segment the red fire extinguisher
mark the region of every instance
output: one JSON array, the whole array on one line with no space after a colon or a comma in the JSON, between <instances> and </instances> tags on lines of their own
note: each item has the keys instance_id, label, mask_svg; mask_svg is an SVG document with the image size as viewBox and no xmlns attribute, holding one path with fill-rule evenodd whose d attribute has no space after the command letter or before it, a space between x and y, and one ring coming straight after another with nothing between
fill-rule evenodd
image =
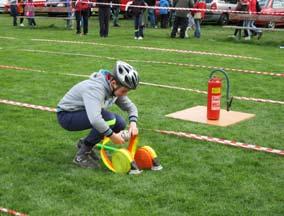
<instances>
[{"instance_id":1,"label":"red fire extinguisher","mask_svg":"<svg viewBox=\"0 0 284 216\"><path fill-rule=\"evenodd\" d=\"M220 115L221 103L221 91L222 81L220 78L214 77L208 80L208 91L207 110L207 119L212 120L218 120Z\"/></svg>"},{"instance_id":2,"label":"red fire extinguisher","mask_svg":"<svg viewBox=\"0 0 284 216\"><path fill-rule=\"evenodd\" d=\"M213 71L212 71L209 77L208 85L208 89L207 108L207 119L210 120L218 120L220 116L221 104L221 95L222 79L217 77L213 77L213 73L220 72L224 74L226 78L227 84L227 111L229 111L233 98L229 98L230 85L228 76L224 70L218 69Z\"/></svg>"}]
</instances>

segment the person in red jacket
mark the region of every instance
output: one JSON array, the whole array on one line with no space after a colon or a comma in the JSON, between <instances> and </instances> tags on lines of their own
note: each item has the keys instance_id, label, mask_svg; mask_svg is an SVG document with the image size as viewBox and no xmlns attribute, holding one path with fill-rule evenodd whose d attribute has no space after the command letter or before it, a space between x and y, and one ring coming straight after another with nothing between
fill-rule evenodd
<instances>
[{"instance_id":1,"label":"person in red jacket","mask_svg":"<svg viewBox=\"0 0 284 216\"><path fill-rule=\"evenodd\" d=\"M199 38L200 38L201 34L201 29L200 24L202 19L204 18L205 14L205 10L196 10L198 11L193 11L193 15L195 24L195 28L194 37ZM206 2L205 4L204 0L197 0L196 3L195 3L193 8L198 9L206 9Z\"/></svg>"},{"instance_id":2,"label":"person in red jacket","mask_svg":"<svg viewBox=\"0 0 284 216\"><path fill-rule=\"evenodd\" d=\"M246 23L246 27L252 28L248 30L248 36L244 38L246 39L244 40L250 40L251 38L251 36L257 35L257 37L259 40L262 35L262 31L256 28L256 26L254 24L255 21L253 20L247 20ZM256 14L256 12L260 12L261 9L259 5L257 0L248 0L248 10L249 14Z\"/></svg>"},{"instance_id":3,"label":"person in red jacket","mask_svg":"<svg viewBox=\"0 0 284 216\"><path fill-rule=\"evenodd\" d=\"M88 20L90 11L90 7L89 2L88 0L77 0L75 4L75 8L76 26L76 34L81 34L81 26L83 26L83 34L86 35L87 35L88 31Z\"/></svg>"}]
</instances>

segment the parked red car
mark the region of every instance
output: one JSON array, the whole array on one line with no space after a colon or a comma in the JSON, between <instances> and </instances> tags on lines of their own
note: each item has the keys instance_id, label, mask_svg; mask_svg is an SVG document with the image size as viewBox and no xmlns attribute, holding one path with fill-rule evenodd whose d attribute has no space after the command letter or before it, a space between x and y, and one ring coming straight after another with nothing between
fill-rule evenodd
<instances>
[{"instance_id":1,"label":"parked red car","mask_svg":"<svg viewBox=\"0 0 284 216\"><path fill-rule=\"evenodd\" d=\"M264 13L282 13L282 15L276 15L279 16L284 16L284 0L260 0L258 1L262 9L261 12ZM284 26L284 22L271 22L273 21L267 22L263 22L257 21L256 24L259 25L266 26L272 28L282 26Z\"/></svg>"}]
</instances>

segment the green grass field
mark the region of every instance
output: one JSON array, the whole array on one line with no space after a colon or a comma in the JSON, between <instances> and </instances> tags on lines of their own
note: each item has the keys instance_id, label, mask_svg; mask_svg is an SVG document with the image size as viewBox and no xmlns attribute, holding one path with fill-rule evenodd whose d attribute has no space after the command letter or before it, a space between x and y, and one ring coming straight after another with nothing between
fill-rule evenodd
<instances>
[{"instance_id":1,"label":"green grass field","mask_svg":"<svg viewBox=\"0 0 284 216\"><path fill-rule=\"evenodd\" d=\"M129 94L139 109L140 146L149 145L155 149L164 168L161 172L144 171L141 176L134 176L113 174L105 168L98 170L81 169L72 163L76 150L74 145L80 137L84 136L89 132L67 132L59 126L54 113L0 104L0 206L33 215L188 215L284 215L284 161L283 156L226 146L219 144L200 141L159 134L150 129L157 129L181 131L216 137L278 149L284 149L284 104L278 104L239 100L233 102L232 110L256 114L255 118L227 127L218 127L166 118L166 114L206 103L206 95L180 90L141 85L138 90ZM183 66L166 64L161 62L171 62L278 73L284 73L284 50L278 48L284 41L282 32L265 32L260 41L238 41L228 38L232 31L218 26L202 25L202 38L198 40L192 37L184 40L168 38L170 30L146 29L144 41L133 40L133 20L121 20L121 28L110 27L110 37L100 39L97 16L90 19L89 34L85 36L75 35L75 30L69 31L64 29L64 22L60 20L38 19L36 29L12 27L12 18L7 15L0 15L0 99L5 99L45 106L54 107L69 88L85 78L66 74L88 75L102 68L111 69L116 59L127 60L140 72L142 82L161 84L206 91L208 78L212 69L192 66ZM243 73L228 70L232 95L284 101L284 77ZM251 59L142 49L129 46L138 46L209 52L255 57ZM40 39L74 41L91 43L66 43L33 39ZM2 66L15 66L29 69L25 70L7 69ZM113 111L125 115L114 106ZM155 63L150 61L158 61L162 63ZM36 72L31 69L44 71Z\"/></svg>"}]
</instances>

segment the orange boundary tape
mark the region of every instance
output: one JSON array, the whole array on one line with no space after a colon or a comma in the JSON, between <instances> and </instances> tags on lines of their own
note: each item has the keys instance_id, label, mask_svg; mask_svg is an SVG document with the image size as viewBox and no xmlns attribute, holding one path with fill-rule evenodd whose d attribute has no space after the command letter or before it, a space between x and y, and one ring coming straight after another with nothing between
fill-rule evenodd
<instances>
[{"instance_id":1,"label":"orange boundary tape","mask_svg":"<svg viewBox=\"0 0 284 216\"><path fill-rule=\"evenodd\" d=\"M231 146L254 150L259 151L276 154L279 155L284 156L284 150L281 150L264 147L252 144L244 143L236 141L227 140L219 138L201 135L191 133L179 132L175 131L157 130L153 130L155 131L163 134L174 135L180 137L189 138L204 141L222 144Z\"/></svg>"},{"instance_id":2,"label":"orange boundary tape","mask_svg":"<svg viewBox=\"0 0 284 216\"><path fill-rule=\"evenodd\" d=\"M140 82L140 84L149 86L153 86L157 87L173 89L187 91L203 94L207 94L207 92L202 90L186 88L174 86L159 84L143 82ZM265 103L280 104L284 104L284 101L273 100L271 99L256 98L239 96L234 96L234 99L241 100L257 102ZM47 71L39 70L35 70L28 68L24 68L12 66L5 66L5 68L10 69L23 70L37 72L44 73L48 73ZM70 76L85 77L89 77L89 75L85 75L68 73L57 73L57 74ZM1 64L0 67L1 69Z\"/></svg>"},{"instance_id":3,"label":"orange boundary tape","mask_svg":"<svg viewBox=\"0 0 284 216\"><path fill-rule=\"evenodd\" d=\"M11 215L22 216L27 216L27 214L21 213L14 210L9 209L1 207L0 208L0 212L3 212Z\"/></svg>"},{"instance_id":4,"label":"orange boundary tape","mask_svg":"<svg viewBox=\"0 0 284 216\"><path fill-rule=\"evenodd\" d=\"M182 67L204 68L207 69L216 69L221 68L227 71L235 72L240 73L260 75L271 76L280 77L284 77L284 73L280 73L267 71L258 71L245 69L233 68L224 67L220 66L204 65L187 63L183 63L164 61L143 60L131 59L125 59L125 61L130 62L136 62L150 64L170 65L174 65ZM24 49L17 49L20 51L30 52L41 53L53 54L62 55L78 56L85 57L102 58L111 60L115 60L118 58L107 56L102 56L90 54L76 53L61 52L53 51L42 50Z\"/></svg>"},{"instance_id":5,"label":"orange boundary tape","mask_svg":"<svg viewBox=\"0 0 284 216\"><path fill-rule=\"evenodd\" d=\"M161 61L145 60L125 59L125 61L130 62L134 62L152 64L170 65L174 65L184 67L200 68L211 69L216 69L221 68L227 71L242 73L271 76L280 77L284 77L284 73L280 73L264 71L259 71L244 69L235 68L231 68L219 66L204 65L187 63L169 62ZM75 56L95 58L100 58L112 60L116 60L118 58L106 56L102 56L90 54L74 53L63 52L51 51L42 50L24 49L19 49L19 51L31 52L40 53L54 54L63 55Z\"/></svg>"},{"instance_id":6,"label":"orange boundary tape","mask_svg":"<svg viewBox=\"0 0 284 216\"><path fill-rule=\"evenodd\" d=\"M206 136L202 135L192 134L194 133L188 133L173 131L159 130L155 130L151 129L151 131L155 131L164 134L175 135L181 137L190 138L205 141L223 144L238 147L260 151L271 153L279 155L284 156L284 150L281 150L269 148L251 144L244 143L236 141L227 140L219 138ZM24 103L7 100L0 99L0 103L19 106L34 109L40 110L44 111L55 112L55 109L53 108L42 106Z\"/></svg>"},{"instance_id":7,"label":"orange boundary tape","mask_svg":"<svg viewBox=\"0 0 284 216\"><path fill-rule=\"evenodd\" d=\"M163 9L172 10L177 11L175 10L186 11L197 11L212 12L231 13L249 14L252 15L252 14L259 15L280 15L280 16L284 14L283 12L260 12L240 11L236 10L216 9L207 9L209 8L204 9L194 8L174 7L165 7L154 5L156 6L140 5L125 4L111 3L97 2L89 1L88 1L86 2L90 4L90 7L93 7L97 5L116 6L128 8L129 7L137 8L152 9L158 10ZM41 6L42 4L42 2L35 2L32 4ZM72 8L72 11L76 10L74 8L71 4L69 7ZM27 3L23 3L17 4L16 2L16 5L24 5ZM54 4L58 3L62 3L60 1L56 2L55 0ZM8 5L15 5L15 3L12 3Z\"/></svg>"}]
</instances>

